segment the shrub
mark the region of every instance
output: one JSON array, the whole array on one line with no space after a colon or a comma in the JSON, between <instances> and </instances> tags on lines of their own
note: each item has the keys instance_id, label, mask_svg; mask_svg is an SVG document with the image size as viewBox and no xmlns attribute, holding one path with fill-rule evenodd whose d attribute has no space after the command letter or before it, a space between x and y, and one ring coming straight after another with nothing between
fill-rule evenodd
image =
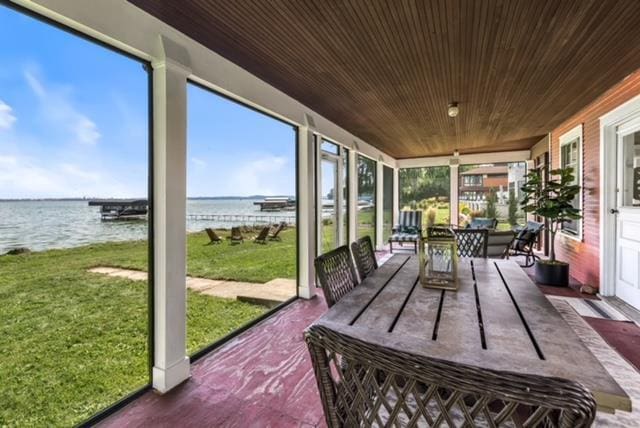
<instances>
[{"instance_id":1,"label":"shrub","mask_svg":"<svg viewBox=\"0 0 640 428\"><path fill-rule=\"evenodd\" d=\"M486 200L487 202L486 213L486 217L491 218L497 218L497 210L496 206L497 200L497 194L494 188L491 188Z\"/></svg>"},{"instance_id":2,"label":"shrub","mask_svg":"<svg viewBox=\"0 0 640 428\"><path fill-rule=\"evenodd\" d=\"M515 190L511 188L509 192L508 207L508 221L511 226L515 226L517 223L518 205L518 201L515 195Z\"/></svg>"},{"instance_id":3,"label":"shrub","mask_svg":"<svg viewBox=\"0 0 640 428\"><path fill-rule=\"evenodd\" d=\"M426 211L427 225L428 227L432 226L435 224L436 216L437 212L435 208L431 207Z\"/></svg>"}]
</instances>

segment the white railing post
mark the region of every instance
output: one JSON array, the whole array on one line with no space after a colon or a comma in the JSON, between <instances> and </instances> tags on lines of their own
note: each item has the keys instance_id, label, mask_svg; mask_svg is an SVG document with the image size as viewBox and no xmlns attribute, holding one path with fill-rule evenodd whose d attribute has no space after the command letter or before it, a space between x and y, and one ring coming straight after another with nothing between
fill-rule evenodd
<instances>
[{"instance_id":1,"label":"white railing post","mask_svg":"<svg viewBox=\"0 0 640 428\"><path fill-rule=\"evenodd\" d=\"M381 250L384 246L383 240L384 222L384 164L378 160L376 163L375 199L376 203L375 210L375 243L376 249Z\"/></svg>"},{"instance_id":2,"label":"white railing post","mask_svg":"<svg viewBox=\"0 0 640 428\"><path fill-rule=\"evenodd\" d=\"M458 159L452 159L450 163L450 224L455 225L459 225L459 203L458 199L459 195L459 168Z\"/></svg>"},{"instance_id":3,"label":"white railing post","mask_svg":"<svg viewBox=\"0 0 640 428\"><path fill-rule=\"evenodd\" d=\"M300 126L298 130L298 166L297 170L298 178L298 227L298 296L304 298L312 298L315 294L315 274L313 263L316 251L316 217L314 196L315 178L314 133L306 126Z\"/></svg>"},{"instance_id":4,"label":"white railing post","mask_svg":"<svg viewBox=\"0 0 640 428\"><path fill-rule=\"evenodd\" d=\"M392 225L395 226L398 222L398 213L400 209L399 192L399 169L394 167L393 172L393 204L392 211L393 209L392 218Z\"/></svg>"},{"instance_id":5,"label":"white railing post","mask_svg":"<svg viewBox=\"0 0 640 428\"><path fill-rule=\"evenodd\" d=\"M357 153L354 149L348 151L348 219L349 223L348 228L348 243L354 242L357 238L358 216L358 189L357 182L358 184L357 169Z\"/></svg>"},{"instance_id":6,"label":"white railing post","mask_svg":"<svg viewBox=\"0 0 640 428\"><path fill-rule=\"evenodd\" d=\"M186 146L187 109L186 80L190 73L188 55L178 46L169 40L160 37L156 59L152 62L153 72L153 172L154 270L154 363L152 373L153 387L163 394L190 377L190 361L186 351Z\"/></svg>"}]
</instances>

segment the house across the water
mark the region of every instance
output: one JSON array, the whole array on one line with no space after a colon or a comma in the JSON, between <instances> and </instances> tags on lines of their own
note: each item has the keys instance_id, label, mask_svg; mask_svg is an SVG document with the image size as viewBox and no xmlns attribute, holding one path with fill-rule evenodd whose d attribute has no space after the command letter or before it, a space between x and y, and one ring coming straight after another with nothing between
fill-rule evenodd
<instances>
[{"instance_id":1,"label":"house across the water","mask_svg":"<svg viewBox=\"0 0 640 428\"><path fill-rule=\"evenodd\" d=\"M145 199L108 199L104 200L93 200L89 201L89 206L99 206L101 218L103 220L144 220L147 218L148 210L148 201Z\"/></svg>"}]
</instances>

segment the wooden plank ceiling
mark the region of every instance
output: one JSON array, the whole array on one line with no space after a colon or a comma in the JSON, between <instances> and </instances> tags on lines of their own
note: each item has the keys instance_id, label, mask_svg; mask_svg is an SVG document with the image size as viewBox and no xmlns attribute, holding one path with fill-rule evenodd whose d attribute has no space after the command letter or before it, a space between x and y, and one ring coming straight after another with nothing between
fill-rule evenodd
<instances>
[{"instance_id":1,"label":"wooden plank ceiling","mask_svg":"<svg viewBox=\"0 0 640 428\"><path fill-rule=\"evenodd\" d=\"M357 136L397 158L450 154L457 148L462 154L530 148L539 138L601 95L604 91L640 67L640 0L412 0L233 0L195 0L181 1L129 0L136 5L295 98ZM446 108L450 101L459 101L460 115L449 119Z\"/></svg>"}]
</instances>

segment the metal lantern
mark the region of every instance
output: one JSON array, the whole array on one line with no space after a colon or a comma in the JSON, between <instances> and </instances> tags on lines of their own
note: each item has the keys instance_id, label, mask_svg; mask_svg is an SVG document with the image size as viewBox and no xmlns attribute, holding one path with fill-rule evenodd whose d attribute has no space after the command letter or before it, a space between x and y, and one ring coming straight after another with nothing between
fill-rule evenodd
<instances>
[{"instance_id":1,"label":"metal lantern","mask_svg":"<svg viewBox=\"0 0 640 428\"><path fill-rule=\"evenodd\" d=\"M419 268L419 279L422 286L426 288L433 288L449 290L458 290L458 285L457 275L458 261L456 243L455 239L447 238L426 239L420 237L418 246Z\"/></svg>"}]
</instances>

